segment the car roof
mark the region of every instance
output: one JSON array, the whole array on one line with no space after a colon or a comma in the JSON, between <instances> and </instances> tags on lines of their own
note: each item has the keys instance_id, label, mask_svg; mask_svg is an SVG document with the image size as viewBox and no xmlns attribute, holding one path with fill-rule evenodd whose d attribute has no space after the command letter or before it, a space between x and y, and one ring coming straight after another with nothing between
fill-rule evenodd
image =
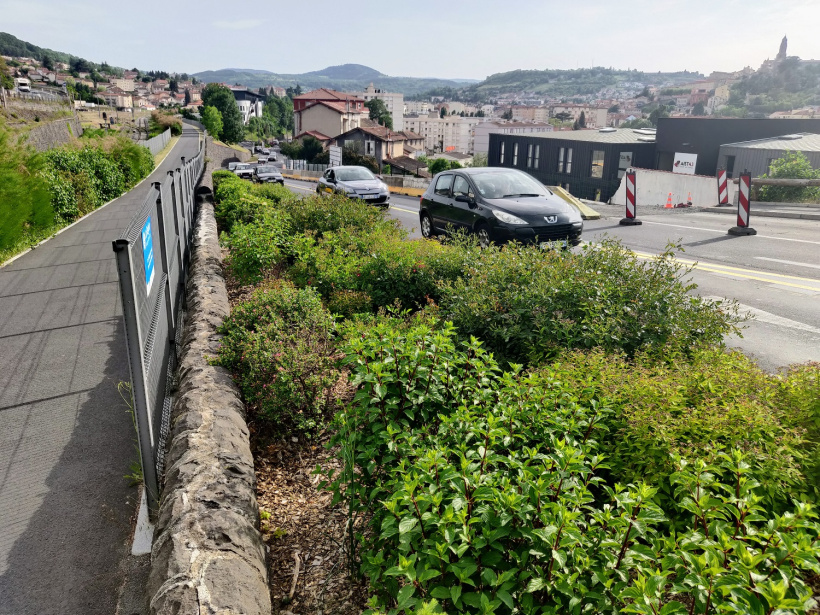
<instances>
[{"instance_id":1,"label":"car roof","mask_svg":"<svg viewBox=\"0 0 820 615\"><path fill-rule=\"evenodd\" d=\"M371 171L367 167L360 165L342 165L338 166L332 167L328 170L352 169L364 169L370 172L373 172Z\"/></svg>"}]
</instances>

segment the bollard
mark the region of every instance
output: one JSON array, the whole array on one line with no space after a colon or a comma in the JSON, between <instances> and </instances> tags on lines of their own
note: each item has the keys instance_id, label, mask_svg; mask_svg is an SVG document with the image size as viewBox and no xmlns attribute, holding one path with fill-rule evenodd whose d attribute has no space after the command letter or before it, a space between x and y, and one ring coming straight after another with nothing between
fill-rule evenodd
<instances>
[{"instance_id":1,"label":"bollard","mask_svg":"<svg viewBox=\"0 0 820 615\"><path fill-rule=\"evenodd\" d=\"M628 226L637 225L641 225L643 222L637 219L636 210L636 175L634 171L626 172L626 217L620 220L619 224Z\"/></svg>"},{"instance_id":2,"label":"bollard","mask_svg":"<svg viewBox=\"0 0 820 615\"><path fill-rule=\"evenodd\" d=\"M730 228L728 233L732 235L742 236L757 235L757 231L749 226L750 220L751 177L751 175L747 170L740 175L738 187L738 203L737 226Z\"/></svg>"},{"instance_id":3,"label":"bollard","mask_svg":"<svg viewBox=\"0 0 820 615\"><path fill-rule=\"evenodd\" d=\"M718 193L718 206L730 206L727 176L727 171L724 169L719 170L717 175Z\"/></svg>"}]
</instances>

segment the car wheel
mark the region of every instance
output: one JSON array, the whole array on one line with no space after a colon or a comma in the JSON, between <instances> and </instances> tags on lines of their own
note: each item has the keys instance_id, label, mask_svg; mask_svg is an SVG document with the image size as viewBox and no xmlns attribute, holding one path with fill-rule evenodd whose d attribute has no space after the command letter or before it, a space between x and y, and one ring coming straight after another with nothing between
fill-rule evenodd
<instances>
[{"instance_id":1,"label":"car wheel","mask_svg":"<svg viewBox=\"0 0 820 615\"><path fill-rule=\"evenodd\" d=\"M431 238L435 236L435 231L433 227L432 220L429 214L425 212L421 212L420 219L421 233L424 238Z\"/></svg>"},{"instance_id":2,"label":"car wheel","mask_svg":"<svg viewBox=\"0 0 820 615\"><path fill-rule=\"evenodd\" d=\"M483 248L488 248L492 241L489 227L485 224L481 223L476 229L476 233L480 247Z\"/></svg>"}]
</instances>

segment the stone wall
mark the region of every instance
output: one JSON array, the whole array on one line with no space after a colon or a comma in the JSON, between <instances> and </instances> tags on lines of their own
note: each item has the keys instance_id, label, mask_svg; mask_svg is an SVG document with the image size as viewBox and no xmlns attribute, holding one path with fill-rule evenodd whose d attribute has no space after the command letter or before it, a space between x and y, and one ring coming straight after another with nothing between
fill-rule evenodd
<instances>
[{"instance_id":1,"label":"stone wall","mask_svg":"<svg viewBox=\"0 0 820 615\"><path fill-rule=\"evenodd\" d=\"M214 613L253 615L271 613L265 547L258 529L259 513L255 495L255 475L243 405L231 375L223 368L209 365L208 357L216 354L220 339L216 329L230 311L222 270L222 263L211 199L200 203L195 228L190 276L186 287L188 307L178 374L179 384L172 413L169 449L166 456L166 475L157 518L148 588L151 613L157 615L196 615Z\"/></svg>"},{"instance_id":2,"label":"stone wall","mask_svg":"<svg viewBox=\"0 0 820 615\"><path fill-rule=\"evenodd\" d=\"M40 152L49 150L56 147L63 145L82 135L83 130L79 120L75 115L69 118L59 119L35 127L30 130L27 139L27 143Z\"/></svg>"},{"instance_id":3,"label":"stone wall","mask_svg":"<svg viewBox=\"0 0 820 615\"><path fill-rule=\"evenodd\" d=\"M251 154L247 150L239 151L226 146L215 144L212 137L207 137L206 152L206 160L207 162L201 182L201 185L213 189L212 180L211 176L212 172L221 168L227 168L229 162L235 161L246 162L250 160Z\"/></svg>"}]
</instances>

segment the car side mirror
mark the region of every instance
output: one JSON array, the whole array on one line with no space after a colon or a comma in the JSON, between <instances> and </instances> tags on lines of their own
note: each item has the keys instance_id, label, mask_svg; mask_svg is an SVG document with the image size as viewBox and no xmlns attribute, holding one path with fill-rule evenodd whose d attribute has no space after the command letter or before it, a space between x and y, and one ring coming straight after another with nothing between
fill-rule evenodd
<instances>
[{"instance_id":1,"label":"car side mirror","mask_svg":"<svg viewBox=\"0 0 820 615\"><path fill-rule=\"evenodd\" d=\"M456 202L462 202L466 203L471 206L475 206L475 199L468 195L460 194L455 197Z\"/></svg>"}]
</instances>

